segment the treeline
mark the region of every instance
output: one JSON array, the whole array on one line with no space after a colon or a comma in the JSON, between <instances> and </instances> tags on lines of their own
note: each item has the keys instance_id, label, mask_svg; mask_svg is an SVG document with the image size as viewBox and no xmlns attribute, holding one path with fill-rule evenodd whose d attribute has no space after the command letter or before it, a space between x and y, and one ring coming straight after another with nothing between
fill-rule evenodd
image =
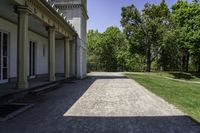
<instances>
[{"instance_id":1,"label":"treeline","mask_svg":"<svg viewBox=\"0 0 200 133\"><path fill-rule=\"evenodd\" d=\"M147 3L144 6L143 10L139 11L134 5L127 6L122 8L121 19L121 23L124 31L120 31L118 27L109 27L105 32L101 33L97 31L92 30L88 31L87 40L88 38L88 69L91 71L148 71L146 72L155 71L182 71L186 72L191 71L196 71L200 73L200 0L194 0L190 3L186 1L179 0L173 5L171 10L165 2L165 0L161 0L163 1L158 5Z\"/></svg>"}]
</instances>

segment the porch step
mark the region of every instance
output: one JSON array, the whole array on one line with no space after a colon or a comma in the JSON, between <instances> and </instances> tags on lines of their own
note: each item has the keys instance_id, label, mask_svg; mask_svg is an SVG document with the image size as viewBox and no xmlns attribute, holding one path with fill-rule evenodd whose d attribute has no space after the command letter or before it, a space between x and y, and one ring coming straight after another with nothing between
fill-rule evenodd
<instances>
[{"instance_id":1,"label":"porch step","mask_svg":"<svg viewBox=\"0 0 200 133\"><path fill-rule=\"evenodd\" d=\"M59 88L59 85L61 85L62 81L54 81L56 82L47 83L40 85L30 88L22 90L18 90L11 92L11 93L0 96L0 105L12 102L23 98L28 95L30 96L31 95L35 97L36 95L40 95L41 94L46 93L54 89Z\"/></svg>"},{"instance_id":2,"label":"porch step","mask_svg":"<svg viewBox=\"0 0 200 133\"><path fill-rule=\"evenodd\" d=\"M23 91L15 92L8 94L5 95L0 97L0 105L12 102L25 96L28 92L27 90L21 90Z\"/></svg>"},{"instance_id":3,"label":"porch step","mask_svg":"<svg viewBox=\"0 0 200 133\"><path fill-rule=\"evenodd\" d=\"M57 89L55 88L59 87L60 83L58 82L56 82L54 83L40 87L35 88L30 91L29 90L29 94L36 95L43 94L41 93L46 93L53 90L53 89Z\"/></svg>"}]
</instances>

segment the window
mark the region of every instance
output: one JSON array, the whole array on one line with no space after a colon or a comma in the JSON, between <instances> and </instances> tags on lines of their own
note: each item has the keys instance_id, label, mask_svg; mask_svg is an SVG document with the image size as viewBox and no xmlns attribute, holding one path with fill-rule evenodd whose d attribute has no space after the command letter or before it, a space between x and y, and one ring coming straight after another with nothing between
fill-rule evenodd
<instances>
[{"instance_id":1,"label":"window","mask_svg":"<svg viewBox=\"0 0 200 133\"><path fill-rule=\"evenodd\" d=\"M43 57L47 56L46 55L46 45L44 43L43 48Z\"/></svg>"}]
</instances>

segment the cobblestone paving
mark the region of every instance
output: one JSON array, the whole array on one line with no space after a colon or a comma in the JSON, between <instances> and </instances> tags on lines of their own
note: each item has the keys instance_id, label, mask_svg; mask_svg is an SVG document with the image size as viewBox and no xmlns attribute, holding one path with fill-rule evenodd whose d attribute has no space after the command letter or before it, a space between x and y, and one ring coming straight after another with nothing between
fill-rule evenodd
<instances>
[{"instance_id":1,"label":"cobblestone paving","mask_svg":"<svg viewBox=\"0 0 200 133\"><path fill-rule=\"evenodd\" d=\"M35 100L35 106L31 109L16 117L0 124L0 133L200 133L200 126L175 107L169 104L162 99L148 91L133 80L128 79L124 77L119 73L91 73L87 79L77 81L76 84L64 84L61 88L36 98Z\"/></svg>"}]
</instances>

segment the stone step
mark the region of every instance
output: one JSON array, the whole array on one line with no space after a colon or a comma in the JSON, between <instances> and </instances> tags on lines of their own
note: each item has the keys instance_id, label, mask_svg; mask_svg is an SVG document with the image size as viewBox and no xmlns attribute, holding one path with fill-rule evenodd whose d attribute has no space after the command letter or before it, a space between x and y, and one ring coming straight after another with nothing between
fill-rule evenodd
<instances>
[{"instance_id":1,"label":"stone step","mask_svg":"<svg viewBox=\"0 0 200 133\"><path fill-rule=\"evenodd\" d=\"M52 90L57 88L58 86L59 88L60 83L58 82L54 82L56 83L51 84L41 87L36 88L31 90L29 93L30 94L34 95L32 94L40 95L38 94L46 93Z\"/></svg>"},{"instance_id":2,"label":"stone step","mask_svg":"<svg viewBox=\"0 0 200 133\"><path fill-rule=\"evenodd\" d=\"M21 90L11 93L5 95L0 97L0 105L3 104L12 102L22 98L26 96L27 95L37 95L48 92L49 91L50 91L59 87L59 84L60 86L62 82L60 81L55 81L57 82L52 82L41 85L36 86L28 89Z\"/></svg>"}]
</instances>

